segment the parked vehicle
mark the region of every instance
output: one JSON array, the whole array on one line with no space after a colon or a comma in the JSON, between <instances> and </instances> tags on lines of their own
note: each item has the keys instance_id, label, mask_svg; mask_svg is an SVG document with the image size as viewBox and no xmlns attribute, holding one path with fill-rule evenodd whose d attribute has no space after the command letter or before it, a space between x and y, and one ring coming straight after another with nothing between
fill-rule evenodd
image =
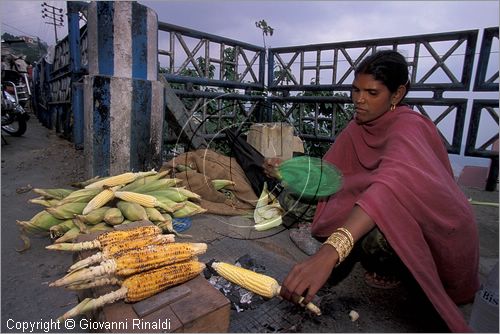
<instances>
[{"instance_id":1,"label":"parked vehicle","mask_svg":"<svg viewBox=\"0 0 500 334\"><path fill-rule=\"evenodd\" d=\"M8 91L13 89L8 87L14 86L14 83L8 81L6 82L2 82L1 99L1 123L2 131L16 137L21 136L26 132L27 128L27 121L29 120L30 116L14 96Z\"/></svg>"}]
</instances>

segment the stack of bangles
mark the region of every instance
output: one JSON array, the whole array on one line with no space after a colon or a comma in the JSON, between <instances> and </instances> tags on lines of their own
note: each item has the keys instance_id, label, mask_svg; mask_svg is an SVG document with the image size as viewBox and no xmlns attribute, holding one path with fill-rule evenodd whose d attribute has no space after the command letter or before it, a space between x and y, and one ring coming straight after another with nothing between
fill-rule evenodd
<instances>
[{"instance_id":1,"label":"stack of bangles","mask_svg":"<svg viewBox=\"0 0 500 334\"><path fill-rule=\"evenodd\" d=\"M338 264L340 264L350 253L354 246L354 240L352 234L345 228L341 227L336 230L323 244L327 244L335 248L339 256Z\"/></svg>"}]
</instances>

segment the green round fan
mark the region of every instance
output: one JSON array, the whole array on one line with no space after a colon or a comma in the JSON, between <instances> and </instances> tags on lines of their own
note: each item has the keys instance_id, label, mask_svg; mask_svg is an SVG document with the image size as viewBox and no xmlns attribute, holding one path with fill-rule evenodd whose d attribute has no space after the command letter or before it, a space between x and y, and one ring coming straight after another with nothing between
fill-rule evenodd
<instances>
[{"instance_id":1,"label":"green round fan","mask_svg":"<svg viewBox=\"0 0 500 334\"><path fill-rule=\"evenodd\" d=\"M278 170L280 179L283 186L295 194L302 197L309 199L325 197L332 195L340 189L342 184L342 176L339 170L333 165L319 158L304 156L300 156L284 161L279 165Z\"/></svg>"}]
</instances>

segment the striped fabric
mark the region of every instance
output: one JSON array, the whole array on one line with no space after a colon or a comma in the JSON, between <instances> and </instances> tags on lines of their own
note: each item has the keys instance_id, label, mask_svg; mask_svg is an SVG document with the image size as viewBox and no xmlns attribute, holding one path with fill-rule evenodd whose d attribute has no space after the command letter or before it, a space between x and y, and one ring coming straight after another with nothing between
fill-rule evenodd
<instances>
[{"instance_id":1,"label":"striped fabric","mask_svg":"<svg viewBox=\"0 0 500 334\"><path fill-rule=\"evenodd\" d=\"M143 171L160 167L161 161L163 117L163 85L158 81L153 81L105 76L85 76L84 81L84 106L85 156L86 170L93 176L115 175L128 171Z\"/></svg>"},{"instance_id":2,"label":"striped fabric","mask_svg":"<svg viewBox=\"0 0 500 334\"><path fill-rule=\"evenodd\" d=\"M153 80L157 80L158 65L157 61L158 27L157 14L152 10L134 1L98 1L89 3L88 12L88 39L89 75L106 75L120 77Z\"/></svg>"}]
</instances>

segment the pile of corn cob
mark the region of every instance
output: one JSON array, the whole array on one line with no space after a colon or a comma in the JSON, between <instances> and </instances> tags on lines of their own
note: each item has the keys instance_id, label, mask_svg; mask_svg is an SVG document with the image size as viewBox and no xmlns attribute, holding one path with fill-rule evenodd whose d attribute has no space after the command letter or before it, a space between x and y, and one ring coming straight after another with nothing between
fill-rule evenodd
<instances>
[{"instance_id":1,"label":"pile of corn cob","mask_svg":"<svg viewBox=\"0 0 500 334\"><path fill-rule=\"evenodd\" d=\"M49 286L64 287L74 290L84 289L107 285L120 285L119 289L94 299L87 298L78 305L61 316L58 320L63 320L81 314L86 313L104 305L122 299L128 302L136 302L151 296L168 288L185 282L199 275L205 267L204 263L198 261L196 256L206 252L207 247L206 243L176 243L172 235L161 235L162 231L158 226L148 225L127 230L106 232L100 235L94 241L71 244L71 247L63 247L56 245L47 246L48 249L66 250L75 251L90 249L99 249L100 257L91 256L76 263L69 269L69 273ZM99 262L97 266L86 267L94 262Z\"/></svg>"},{"instance_id":2,"label":"pile of corn cob","mask_svg":"<svg viewBox=\"0 0 500 334\"><path fill-rule=\"evenodd\" d=\"M176 178L169 177L169 171L157 172L153 170L145 172L129 172L109 177L95 178L73 185L79 189L32 189L40 196L28 202L41 205L46 208L39 212L28 221L17 221L21 231L21 238L25 241L25 246L21 251L28 249L30 245L27 233L36 234L48 234L56 243L73 241L81 233L112 230L114 225L124 224L140 220L148 220L161 228L164 233L175 233L172 222L173 218L187 217L207 211L196 203L200 196L179 185L182 181Z\"/></svg>"}]
</instances>

